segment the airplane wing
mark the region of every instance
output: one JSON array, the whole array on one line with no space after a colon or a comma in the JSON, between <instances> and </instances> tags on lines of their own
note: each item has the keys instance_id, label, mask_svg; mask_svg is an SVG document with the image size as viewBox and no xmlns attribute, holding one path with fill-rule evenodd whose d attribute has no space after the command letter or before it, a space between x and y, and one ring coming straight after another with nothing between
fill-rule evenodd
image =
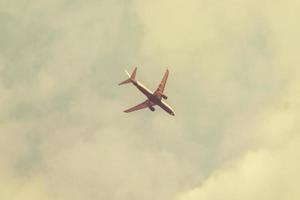
<instances>
[{"instance_id":1,"label":"airplane wing","mask_svg":"<svg viewBox=\"0 0 300 200\"><path fill-rule=\"evenodd\" d=\"M152 104L149 100L147 100L138 105L124 111L125 112L127 113L139 110L146 108L150 106L153 106L153 102Z\"/></svg>"},{"instance_id":2,"label":"airplane wing","mask_svg":"<svg viewBox=\"0 0 300 200\"><path fill-rule=\"evenodd\" d=\"M163 78L159 86L155 92L155 94L163 95L162 94L164 93L165 85L166 85L169 73L169 71L168 69L165 73Z\"/></svg>"}]
</instances>

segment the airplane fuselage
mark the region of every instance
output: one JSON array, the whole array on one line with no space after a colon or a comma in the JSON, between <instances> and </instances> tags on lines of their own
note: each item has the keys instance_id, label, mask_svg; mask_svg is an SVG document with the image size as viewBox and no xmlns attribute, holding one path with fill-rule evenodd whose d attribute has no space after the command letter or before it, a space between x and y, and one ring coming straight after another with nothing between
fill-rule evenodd
<instances>
[{"instance_id":1,"label":"airplane fuselage","mask_svg":"<svg viewBox=\"0 0 300 200\"><path fill-rule=\"evenodd\" d=\"M137 89L143 93L154 105L158 105L159 106L164 110L171 115L175 116L175 113L171 107L169 105L156 95L150 90L145 86L139 82L137 81L132 80L133 85L137 87Z\"/></svg>"}]
</instances>

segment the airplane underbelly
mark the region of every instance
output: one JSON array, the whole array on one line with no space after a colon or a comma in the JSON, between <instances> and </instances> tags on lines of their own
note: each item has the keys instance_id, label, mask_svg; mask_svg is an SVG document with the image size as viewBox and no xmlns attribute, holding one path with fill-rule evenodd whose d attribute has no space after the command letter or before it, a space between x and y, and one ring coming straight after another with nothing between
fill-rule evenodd
<instances>
[{"instance_id":1,"label":"airplane underbelly","mask_svg":"<svg viewBox=\"0 0 300 200\"><path fill-rule=\"evenodd\" d=\"M167 112L172 115L176 115L175 114L171 107L164 102L160 102L162 103L158 104L161 108Z\"/></svg>"},{"instance_id":2,"label":"airplane underbelly","mask_svg":"<svg viewBox=\"0 0 300 200\"><path fill-rule=\"evenodd\" d=\"M140 84L137 84L136 87L145 95L149 98L152 96L152 92L144 86Z\"/></svg>"}]
</instances>

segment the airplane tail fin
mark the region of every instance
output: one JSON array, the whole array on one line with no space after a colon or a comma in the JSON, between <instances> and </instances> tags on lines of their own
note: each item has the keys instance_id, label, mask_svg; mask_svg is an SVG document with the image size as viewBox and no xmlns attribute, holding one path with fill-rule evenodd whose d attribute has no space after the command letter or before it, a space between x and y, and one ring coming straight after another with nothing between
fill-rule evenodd
<instances>
[{"instance_id":1,"label":"airplane tail fin","mask_svg":"<svg viewBox=\"0 0 300 200\"><path fill-rule=\"evenodd\" d=\"M125 71L129 78L126 80L118 84L121 85L131 83L133 81L135 81L136 74L137 70L137 67L136 67L131 75L125 70Z\"/></svg>"}]
</instances>

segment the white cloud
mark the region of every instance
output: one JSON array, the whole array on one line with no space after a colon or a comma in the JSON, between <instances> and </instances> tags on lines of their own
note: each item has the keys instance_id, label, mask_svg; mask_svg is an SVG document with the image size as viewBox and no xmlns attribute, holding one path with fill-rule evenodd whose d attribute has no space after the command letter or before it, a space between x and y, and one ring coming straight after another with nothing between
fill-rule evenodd
<instances>
[{"instance_id":1,"label":"white cloud","mask_svg":"<svg viewBox=\"0 0 300 200\"><path fill-rule=\"evenodd\" d=\"M245 197L272 198L283 196L290 200L299 195L295 189L297 173L295 169L300 165L295 155L298 151L297 122L299 115L299 89L297 75L298 48L297 1L290 1L286 4L279 1L269 6L267 1L260 2L250 1L160 1L98 1L87 1L47 1L31 3L24 2L1 1L0 7L6 9L2 19L8 25L0 35L3 42L0 64L1 81L0 90L0 133L0 199L121 199L171 199L178 194L182 194L182 199L194 199L200 197L211 199ZM123 114L122 110L144 98L133 89L118 88L117 83L124 78L122 70L133 63L140 66L138 78L152 88L161 77L152 75L163 73L166 67L170 67L171 73L167 90L169 101L176 108L177 117L171 118L158 109L155 113L142 111L128 115ZM283 175L281 169L287 169Z\"/></svg>"},{"instance_id":2,"label":"white cloud","mask_svg":"<svg viewBox=\"0 0 300 200\"><path fill-rule=\"evenodd\" d=\"M261 150L248 153L241 159L213 173L201 186L182 195L179 199L184 200L192 200L201 199L205 200L228 199L243 199L247 200L254 199L263 200L275 199L273 200L288 199L294 200L298 199L300 194L298 188L300 175L299 175L298 170L300 166L300 161L297 155L300 153L299 144L299 136L292 141L279 149L270 151L271 150Z\"/></svg>"}]
</instances>

